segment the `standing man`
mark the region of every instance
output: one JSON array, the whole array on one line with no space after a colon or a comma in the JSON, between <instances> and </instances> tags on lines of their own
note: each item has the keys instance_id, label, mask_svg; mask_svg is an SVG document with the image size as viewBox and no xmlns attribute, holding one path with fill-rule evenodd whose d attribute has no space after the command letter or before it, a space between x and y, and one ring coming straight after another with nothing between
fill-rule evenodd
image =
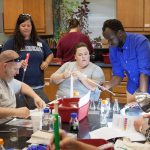
<instances>
[{"instance_id":1,"label":"standing man","mask_svg":"<svg viewBox=\"0 0 150 150\"><path fill-rule=\"evenodd\" d=\"M110 19L105 21L102 28L103 32L103 36L109 41L110 45L110 52L109 50L110 55L110 59L112 66L112 70L113 76L110 82L105 84L105 88L109 89L119 84L123 79L126 75L128 77L127 88L127 103L134 101L135 101L134 93L137 91L140 92L146 92L150 93L150 77L149 79L150 73L150 44L148 40L145 36L139 34L129 33L125 32L124 28L122 24L119 20L115 19Z\"/></svg>"}]
</instances>

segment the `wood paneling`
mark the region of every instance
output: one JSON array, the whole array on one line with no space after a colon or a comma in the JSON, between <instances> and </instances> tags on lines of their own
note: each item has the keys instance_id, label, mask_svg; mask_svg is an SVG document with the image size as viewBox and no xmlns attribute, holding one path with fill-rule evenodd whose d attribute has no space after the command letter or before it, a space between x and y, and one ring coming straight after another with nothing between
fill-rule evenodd
<instances>
[{"instance_id":1,"label":"wood paneling","mask_svg":"<svg viewBox=\"0 0 150 150\"><path fill-rule=\"evenodd\" d=\"M31 14L33 20L35 24L35 26L38 32L45 32L45 8L44 10L45 6L44 0L35 0L37 1L33 0L23 0L23 13Z\"/></svg>"},{"instance_id":2,"label":"wood paneling","mask_svg":"<svg viewBox=\"0 0 150 150\"><path fill-rule=\"evenodd\" d=\"M117 0L117 18L122 21L123 24L126 29L126 27L128 28L132 27L133 28L137 28L142 29L143 27L143 11L144 7L143 9L144 4L143 0Z\"/></svg>"},{"instance_id":3,"label":"wood paneling","mask_svg":"<svg viewBox=\"0 0 150 150\"><path fill-rule=\"evenodd\" d=\"M150 0L144 0L145 4L144 2L144 31L150 31Z\"/></svg>"},{"instance_id":4,"label":"wood paneling","mask_svg":"<svg viewBox=\"0 0 150 150\"><path fill-rule=\"evenodd\" d=\"M18 18L18 15L23 13L23 0L6 0L2 1L4 2L4 28L5 32L9 33L14 31L15 26L17 18Z\"/></svg>"},{"instance_id":5,"label":"wood paneling","mask_svg":"<svg viewBox=\"0 0 150 150\"><path fill-rule=\"evenodd\" d=\"M37 31L41 35L53 35L53 15L52 0L4 0L4 32L10 34L11 34L14 32L16 21L19 15L20 14L24 13L31 14L33 20Z\"/></svg>"},{"instance_id":6,"label":"wood paneling","mask_svg":"<svg viewBox=\"0 0 150 150\"><path fill-rule=\"evenodd\" d=\"M58 89L58 86L49 82L51 81L49 79L51 75L55 72L56 72L57 69L58 71L59 66L49 66L45 71L44 77L45 79L45 85L44 90L47 95L49 99L50 100L51 100L55 99L56 93Z\"/></svg>"}]
</instances>

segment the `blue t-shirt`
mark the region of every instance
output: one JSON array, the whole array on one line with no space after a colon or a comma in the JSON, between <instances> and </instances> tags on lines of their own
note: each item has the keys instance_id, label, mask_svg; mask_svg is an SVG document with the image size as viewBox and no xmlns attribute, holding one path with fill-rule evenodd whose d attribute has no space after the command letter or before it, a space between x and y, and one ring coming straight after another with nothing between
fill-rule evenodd
<instances>
[{"instance_id":1,"label":"blue t-shirt","mask_svg":"<svg viewBox=\"0 0 150 150\"><path fill-rule=\"evenodd\" d=\"M41 63L45 60L47 56L51 54L52 52L49 47L47 43L44 41L40 39L37 43L37 45L36 46L32 44L30 40L26 40L25 43L25 49L20 49L22 50L17 51L20 56L22 60L25 60L27 52L28 53L30 53L30 58L29 58L27 70L26 70L24 79L23 83L24 82L32 87L39 87L44 85L44 71L40 69L40 67ZM14 45L14 39L10 39L4 44L3 49L4 50L9 50L7 49L15 50ZM22 68L21 67L18 76L17 74L15 78L21 81L22 81L23 76L23 72L24 72Z\"/></svg>"},{"instance_id":2,"label":"blue t-shirt","mask_svg":"<svg viewBox=\"0 0 150 150\"><path fill-rule=\"evenodd\" d=\"M110 47L110 60L112 64L113 76L118 76L122 78L122 80L125 76L125 74L128 76L127 91L132 94L139 88L140 84L139 82L141 73L146 75L150 76L150 43L146 37L142 35L139 34L127 33L126 32L127 36L125 42L122 48L111 46ZM150 94L150 79L149 77L148 87L148 91Z\"/></svg>"}]
</instances>

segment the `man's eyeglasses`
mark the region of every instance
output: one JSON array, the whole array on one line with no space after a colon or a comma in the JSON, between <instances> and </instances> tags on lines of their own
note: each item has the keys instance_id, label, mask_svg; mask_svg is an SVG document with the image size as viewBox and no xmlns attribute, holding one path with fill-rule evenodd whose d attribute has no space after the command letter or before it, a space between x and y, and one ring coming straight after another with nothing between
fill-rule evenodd
<instances>
[{"instance_id":1,"label":"man's eyeglasses","mask_svg":"<svg viewBox=\"0 0 150 150\"><path fill-rule=\"evenodd\" d=\"M5 63L14 62L20 62L21 61L21 57L17 57L19 58L8 60L10 61L6 61Z\"/></svg>"}]
</instances>

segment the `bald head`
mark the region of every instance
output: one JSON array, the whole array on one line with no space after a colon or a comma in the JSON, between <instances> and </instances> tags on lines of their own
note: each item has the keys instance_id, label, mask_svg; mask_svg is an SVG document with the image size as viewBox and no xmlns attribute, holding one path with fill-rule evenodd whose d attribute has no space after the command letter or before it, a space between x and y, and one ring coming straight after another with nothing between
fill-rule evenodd
<instances>
[{"instance_id":1,"label":"bald head","mask_svg":"<svg viewBox=\"0 0 150 150\"><path fill-rule=\"evenodd\" d=\"M0 62L7 62L11 60L16 59L19 57L18 53L14 52L16 51L11 50L7 50L0 53Z\"/></svg>"}]
</instances>

